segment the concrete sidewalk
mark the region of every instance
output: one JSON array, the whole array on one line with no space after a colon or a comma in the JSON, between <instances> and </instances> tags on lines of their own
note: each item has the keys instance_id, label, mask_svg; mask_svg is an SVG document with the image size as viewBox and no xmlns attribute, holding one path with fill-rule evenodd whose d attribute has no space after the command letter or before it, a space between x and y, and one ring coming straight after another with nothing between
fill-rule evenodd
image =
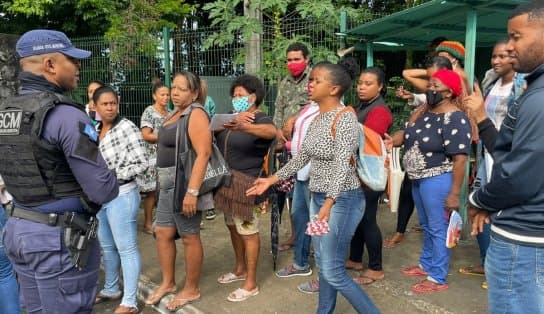
<instances>
[{"instance_id":1,"label":"concrete sidewalk","mask_svg":"<svg viewBox=\"0 0 544 314\"><path fill-rule=\"evenodd\" d=\"M297 291L297 285L316 276L315 266L313 276L282 279L275 276L270 251L270 214L263 215L261 230L261 251L258 269L258 279L260 294L243 302L235 303L227 301L227 295L240 286L240 282L224 285L218 284L216 280L221 274L234 270L234 255L228 232L225 226L222 214L218 212L217 218L210 221L204 220L204 226L201 233L205 256L201 281L201 300L185 307L176 313L315 313L318 294L310 295ZM452 255L448 280L449 290L425 295L414 294L410 290L410 286L419 280L403 276L399 271L403 267L417 264L420 251L422 234L408 232L403 243L392 249L383 249L383 261L386 278L364 288L382 313L487 313L487 293L480 287L483 277L462 275L457 272L460 267L479 263L478 247L475 240L469 239L463 242L452 251ZM139 295L140 300L144 300L162 279L153 237L142 232L138 234L142 260L142 272ZM379 212L378 219L384 238L394 232L396 224L396 214L391 213L383 204ZM176 264L176 277L179 287L182 282L184 273L183 250L181 242L177 241L178 254ZM162 300L158 307L145 307L140 302L142 313L170 313L165 306L172 295ZM353 307L339 294L335 313L354 313ZM292 262L292 250L280 254L278 261L278 269ZM94 313L112 313L118 303L96 305ZM280 242L288 237L290 228L287 218L280 226ZM414 212L409 228L417 223L417 216ZM142 214L138 228L142 229Z\"/></svg>"}]
</instances>

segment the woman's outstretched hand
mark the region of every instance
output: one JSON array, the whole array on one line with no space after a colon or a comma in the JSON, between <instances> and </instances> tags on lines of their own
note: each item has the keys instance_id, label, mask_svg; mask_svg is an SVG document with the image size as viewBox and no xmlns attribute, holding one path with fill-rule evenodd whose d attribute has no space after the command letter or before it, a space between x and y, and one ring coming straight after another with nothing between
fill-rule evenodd
<instances>
[{"instance_id":1,"label":"woman's outstretched hand","mask_svg":"<svg viewBox=\"0 0 544 314\"><path fill-rule=\"evenodd\" d=\"M262 195L271 185L275 184L278 180L278 178L274 175L267 178L259 178L254 181L253 186L246 190L246 196L258 195Z\"/></svg>"}]
</instances>

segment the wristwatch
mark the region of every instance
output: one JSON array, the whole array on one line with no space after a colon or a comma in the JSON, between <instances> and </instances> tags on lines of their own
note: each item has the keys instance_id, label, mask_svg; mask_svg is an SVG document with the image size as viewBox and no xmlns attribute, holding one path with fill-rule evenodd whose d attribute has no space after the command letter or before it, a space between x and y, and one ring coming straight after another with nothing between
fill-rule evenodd
<instances>
[{"instance_id":1,"label":"wristwatch","mask_svg":"<svg viewBox=\"0 0 544 314\"><path fill-rule=\"evenodd\" d=\"M186 193L196 197L200 196L199 195L199 190L194 189L190 188L187 188Z\"/></svg>"}]
</instances>

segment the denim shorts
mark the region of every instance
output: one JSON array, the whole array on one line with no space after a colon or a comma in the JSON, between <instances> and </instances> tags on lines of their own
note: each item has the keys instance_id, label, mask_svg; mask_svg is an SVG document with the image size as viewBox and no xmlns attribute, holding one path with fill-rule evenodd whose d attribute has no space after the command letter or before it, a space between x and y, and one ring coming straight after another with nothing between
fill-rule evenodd
<instances>
[{"instance_id":1,"label":"denim shorts","mask_svg":"<svg viewBox=\"0 0 544 314\"><path fill-rule=\"evenodd\" d=\"M202 218L202 211L197 210L194 216L188 217L181 212L173 213L173 206L174 188L175 170L173 168L158 168L159 191L159 195L154 224L155 226L164 227L175 227L179 235L194 234L200 234L200 225Z\"/></svg>"}]
</instances>

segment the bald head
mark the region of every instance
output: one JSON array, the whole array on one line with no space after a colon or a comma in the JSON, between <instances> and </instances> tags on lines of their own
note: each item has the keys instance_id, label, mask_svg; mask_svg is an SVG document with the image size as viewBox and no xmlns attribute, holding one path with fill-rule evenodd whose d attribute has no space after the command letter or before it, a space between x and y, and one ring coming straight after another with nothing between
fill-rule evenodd
<instances>
[{"instance_id":1,"label":"bald head","mask_svg":"<svg viewBox=\"0 0 544 314\"><path fill-rule=\"evenodd\" d=\"M22 70L28 72L30 72L37 75L43 75L46 61L45 59L53 57L52 56L52 54L46 54L42 55L35 55L20 59L20 65Z\"/></svg>"},{"instance_id":2,"label":"bald head","mask_svg":"<svg viewBox=\"0 0 544 314\"><path fill-rule=\"evenodd\" d=\"M20 65L23 71L32 73L39 76L43 76L48 81L58 86L67 92L77 88L77 83L79 79L79 70L80 64L79 60L65 55L61 53L56 52L54 53L50 53L30 56L20 59Z\"/></svg>"}]
</instances>

